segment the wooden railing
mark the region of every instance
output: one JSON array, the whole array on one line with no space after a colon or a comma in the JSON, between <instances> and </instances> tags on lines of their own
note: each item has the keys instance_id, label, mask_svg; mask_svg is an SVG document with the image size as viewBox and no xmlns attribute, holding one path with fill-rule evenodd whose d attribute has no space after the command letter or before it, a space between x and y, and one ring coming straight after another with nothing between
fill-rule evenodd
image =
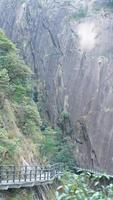
<instances>
[{"instance_id":1,"label":"wooden railing","mask_svg":"<svg viewBox=\"0 0 113 200\"><path fill-rule=\"evenodd\" d=\"M97 175L98 176L104 176L104 175L110 178L113 178L113 174L111 174L107 172L104 170L99 169L99 170L85 168L74 166L73 169L75 173L75 174L79 174L84 172L88 172L88 173Z\"/></svg>"},{"instance_id":2,"label":"wooden railing","mask_svg":"<svg viewBox=\"0 0 113 200\"><path fill-rule=\"evenodd\" d=\"M0 189L2 190L6 190L9 188L13 188L28 187L32 187L35 185L40 185L44 183L45 184L50 184L52 183L54 179L58 178L62 173L62 166L59 164L53 164L55 165L48 166L44 167L46 166L0 166Z\"/></svg>"}]
</instances>

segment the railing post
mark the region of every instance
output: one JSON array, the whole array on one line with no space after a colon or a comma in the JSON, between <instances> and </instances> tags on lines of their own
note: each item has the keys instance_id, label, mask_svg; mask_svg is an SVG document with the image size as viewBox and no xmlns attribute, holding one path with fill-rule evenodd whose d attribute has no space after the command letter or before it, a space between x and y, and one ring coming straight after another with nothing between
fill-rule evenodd
<instances>
[{"instance_id":1,"label":"railing post","mask_svg":"<svg viewBox=\"0 0 113 200\"><path fill-rule=\"evenodd\" d=\"M53 172L53 177L54 179L56 174L55 170L55 167L54 165Z\"/></svg>"},{"instance_id":2,"label":"railing post","mask_svg":"<svg viewBox=\"0 0 113 200\"><path fill-rule=\"evenodd\" d=\"M9 171L6 170L6 174L7 184L9 181Z\"/></svg>"},{"instance_id":3,"label":"railing post","mask_svg":"<svg viewBox=\"0 0 113 200\"><path fill-rule=\"evenodd\" d=\"M27 166L25 166L25 169L24 180L26 183L27 175Z\"/></svg>"},{"instance_id":4,"label":"railing post","mask_svg":"<svg viewBox=\"0 0 113 200\"><path fill-rule=\"evenodd\" d=\"M32 178L32 170L30 170L30 182Z\"/></svg>"},{"instance_id":5,"label":"railing post","mask_svg":"<svg viewBox=\"0 0 113 200\"><path fill-rule=\"evenodd\" d=\"M44 166L44 180L46 180L46 168Z\"/></svg>"},{"instance_id":6,"label":"railing post","mask_svg":"<svg viewBox=\"0 0 113 200\"><path fill-rule=\"evenodd\" d=\"M50 169L48 167L47 172L47 180L51 179L50 178Z\"/></svg>"},{"instance_id":7,"label":"railing post","mask_svg":"<svg viewBox=\"0 0 113 200\"><path fill-rule=\"evenodd\" d=\"M54 178L53 177L53 167L51 167L50 172L50 179Z\"/></svg>"},{"instance_id":8,"label":"railing post","mask_svg":"<svg viewBox=\"0 0 113 200\"><path fill-rule=\"evenodd\" d=\"M2 181L2 166L0 166L0 184Z\"/></svg>"},{"instance_id":9,"label":"railing post","mask_svg":"<svg viewBox=\"0 0 113 200\"><path fill-rule=\"evenodd\" d=\"M40 167L39 174L39 180L41 180L42 176L41 178L42 170Z\"/></svg>"},{"instance_id":10,"label":"railing post","mask_svg":"<svg viewBox=\"0 0 113 200\"><path fill-rule=\"evenodd\" d=\"M13 182L15 182L15 174L16 176L15 170L15 166L13 166Z\"/></svg>"},{"instance_id":11,"label":"railing post","mask_svg":"<svg viewBox=\"0 0 113 200\"><path fill-rule=\"evenodd\" d=\"M37 166L35 166L35 182L37 179Z\"/></svg>"},{"instance_id":12,"label":"railing post","mask_svg":"<svg viewBox=\"0 0 113 200\"><path fill-rule=\"evenodd\" d=\"M20 166L19 175L19 183L21 179L21 168Z\"/></svg>"},{"instance_id":13,"label":"railing post","mask_svg":"<svg viewBox=\"0 0 113 200\"><path fill-rule=\"evenodd\" d=\"M59 173L61 174L63 170L63 166L60 162L59 167Z\"/></svg>"}]
</instances>

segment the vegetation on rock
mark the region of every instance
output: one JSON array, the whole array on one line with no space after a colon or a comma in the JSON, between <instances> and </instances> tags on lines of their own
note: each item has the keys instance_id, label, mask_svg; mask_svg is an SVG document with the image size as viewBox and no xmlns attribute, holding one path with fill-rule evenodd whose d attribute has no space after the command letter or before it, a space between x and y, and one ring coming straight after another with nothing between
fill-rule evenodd
<instances>
[{"instance_id":1,"label":"vegetation on rock","mask_svg":"<svg viewBox=\"0 0 113 200\"><path fill-rule=\"evenodd\" d=\"M38 159L39 151L37 143L41 142L42 136L40 127L42 122L38 110L37 105L33 101L30 96L31 90L31 86L30 77L32 72L25 64L23 60L20 58L17 50L14 44L6 37L2 31L0 31L0 164L11 164L15 163L17 164L23 162L25 159L27 163L33 161L33 156ZM24 154L21 153L24 152Z\"/></svg>"},{"instance_id":2,"label":"vegetation on rock","mask_svg":"<svg viewBox=\"0 0 113 200\"><path fill-rule=\"evenodd\" d=\"M32 73L19 56L16 48L12 42L7 38L1 30L0 35L0 139L0 164L12 164L14 163L19 164L24 161L28 162L33 162L34 158L39 161L54 162L62 162L69 167L74 164L72 150L73 146L71 140L69 136L69 113L62 112L59 120L60 128L55 130L51 128L51 127L48 123L44 123L40 116L38 109L38 105L42 106L39 98L38 101L34 101L31 94L33 84L30 78Z\"/></svg>"},{"instance_id":3,"label":"vegetation on rock","mask_svg":"<svg viewBox=\"0 0 113 200\"><path fill-rule=\"evenodd\" d=\"M100 176L92 175L89 173L83 173L79 175L72 174L68 172L67 171L62 179L62 181L61 185L57 190L56 195L56 199L59 200L97 200L111 200L113 196L113 184L110 184L109 177L104 175ZM109 184L105 184L108 182L109 182ZM101 181L104 180L104 182Z\"/></svg>"}]
</instances>

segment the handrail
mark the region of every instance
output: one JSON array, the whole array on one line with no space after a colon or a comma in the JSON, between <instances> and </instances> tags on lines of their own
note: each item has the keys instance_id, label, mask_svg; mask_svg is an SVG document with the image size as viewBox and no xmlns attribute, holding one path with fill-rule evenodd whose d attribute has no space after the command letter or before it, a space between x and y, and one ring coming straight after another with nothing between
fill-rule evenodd
<instances>
[{"instance_id":1,"label":"handrail","mask_svg":"<svg viewBox=\"0 0 113 200\"><path fill-rule=\"evenodd\" d=\"M75 166L73 169L77 171L77 173L86 172L88 172L92 174L101 175L101 176L105 175L111 178L113 178L113 174L109 174L105 171L103 170L99 170L84 168Z\"/></svg>"},{"instance_id":2,"label":"handrail","mask_svg":"<svg viewBox=\"0 0 113 200\"><path fill-rule=\"evenodd\" d=\"M25 166L0 166L0 189L16 188L21 187L31 187L38 184L39 185L43 183L52 183L54 179L58 178L62 173L61 165L56 163L57 164L55 164L48 166Z\"/></svg>"}]
</instances>

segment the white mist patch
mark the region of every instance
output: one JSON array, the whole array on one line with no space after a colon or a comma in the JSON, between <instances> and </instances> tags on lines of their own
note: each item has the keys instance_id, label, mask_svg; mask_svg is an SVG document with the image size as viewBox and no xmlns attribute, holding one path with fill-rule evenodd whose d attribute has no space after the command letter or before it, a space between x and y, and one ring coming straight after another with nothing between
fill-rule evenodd
<instances>
[{"instance_id":1,"label":"white mist patch","mask_svg":"<svg viewBox=\"0 0 113 200\"><path fill-rule=\"evenodd\" d=\"M81 48L85 50L90 50L94 48L96 43L96 37L97 33L96 28L94 24L95 23L83 23L81 24L80 24L78 28L78 32L80 43Z\"/></svg>"}]
</instances>

